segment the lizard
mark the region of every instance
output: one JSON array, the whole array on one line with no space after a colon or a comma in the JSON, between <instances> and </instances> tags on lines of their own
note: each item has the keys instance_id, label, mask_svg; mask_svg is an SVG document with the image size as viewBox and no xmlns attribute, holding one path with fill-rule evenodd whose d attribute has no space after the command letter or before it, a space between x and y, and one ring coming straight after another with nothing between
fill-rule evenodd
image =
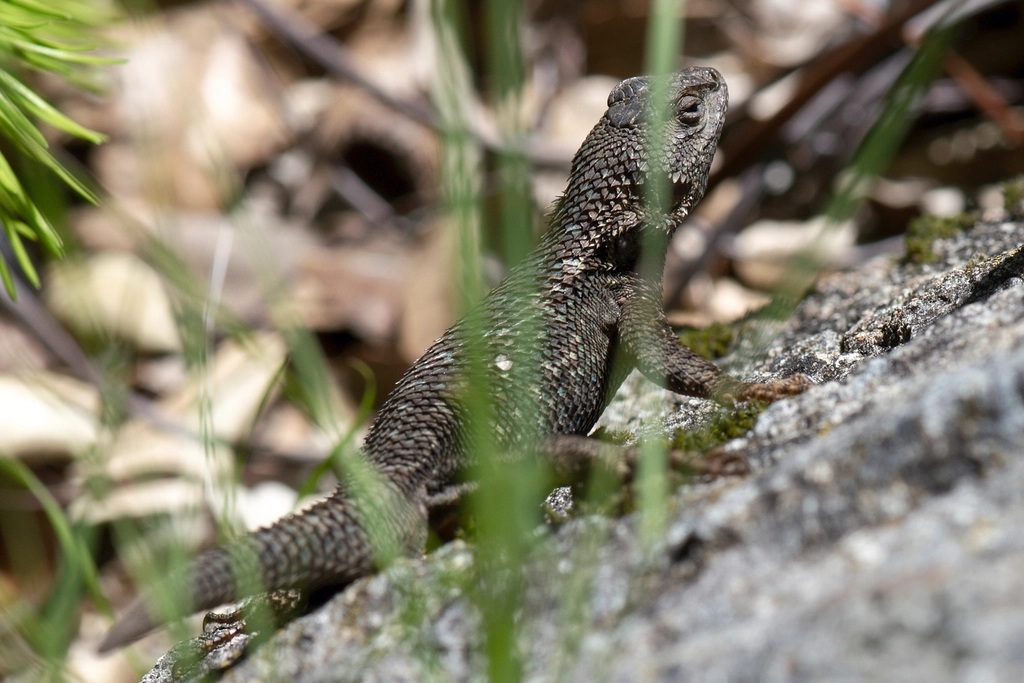
<instances>
[{"instance_id":1,"label":"lizard","mask_svg":"<svg viewBox=\"0 0 1024 683\"><path fill-rule=\"evenodd\" d=\"M470 366L482 368L491 395L490 442L511 452L530 433L542 455L545 439L557 449L573 439L586 438L626 375L634 369L675 393L724 401L773 400L804 391L810 383L801 375L762 384L736 380L682 344L667 322L661 299L666 243L703 194L729 102L726 82L713 67L689 67L669 77L662 144L650 145L652 82L648 76L625 79L610 92L607 109L573 159L566 189L537 248L473 310L441 336L403 376L383 404L360 449L381 484L376 503L361 505L344 481L329 498L230 544L201 553L177 585L188 612L208 609L243 597L238 563L253 571L262 591L346 585L378 569L366 520L370 518L408 554L423 552L430 508L457 498L474 452L467 408L463 403ZM108 633L100 648L103 652L130 643L159 624L145 597L137 599ZM655 172L665 173L673 192L666 208L653 208L643 189ZM653 233L657 238L656 275L641 277L639 265L645 238ZM528 397L526 408L515 397L517 391Z\"/></svg>"}]
</instances>

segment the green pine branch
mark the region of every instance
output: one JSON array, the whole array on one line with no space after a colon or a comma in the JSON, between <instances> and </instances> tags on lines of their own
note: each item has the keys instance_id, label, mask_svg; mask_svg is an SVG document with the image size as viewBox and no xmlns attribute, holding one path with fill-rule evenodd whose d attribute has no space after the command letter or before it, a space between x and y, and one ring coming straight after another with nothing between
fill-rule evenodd
<instances>
[{"instance_id":1,"label":"green pine branch","mask_svg":"<svg viewBox=\"0 0 1024 683\"><path fill-rule=\"evenodd\" d=\"M95 55L95 29L109 22L113 16L112 8L102 3L85 0L0 0L0 133L18 153L50 169L64 183L87 201L97 202L95 194L55 159L37 125L42 122L71 135L98 145L106 136L82 126L60 112L14 75L34 71L54 74L78 85L87 84L91 71L100 65L115 63L120 60ZM0 223L15 258L28 280L39 288L39 277L25 248L24 240L39 242L53 256L63 255L62 242L57 232L33 201L13 170L9 159L0 151ZM15 298L14 280L7 259L0 257L0 276L10 297Z\"/></svg>"}]
</instances>

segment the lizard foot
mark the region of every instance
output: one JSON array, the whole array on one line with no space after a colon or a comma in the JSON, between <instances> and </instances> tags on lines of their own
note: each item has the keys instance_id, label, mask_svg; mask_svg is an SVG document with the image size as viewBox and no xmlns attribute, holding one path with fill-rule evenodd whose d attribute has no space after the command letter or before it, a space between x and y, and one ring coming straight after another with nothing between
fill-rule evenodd
<instances>
[{"instance_id":1,"label":"lizard foot","mask_svg":"<svg viewBox=\"0 0 1024 683\"><path fill-rule=\"evenodd\" d=\"M205 616L202 635L178 644L159 660L142 682L171 681L181 682L203 680L211 673L227 669L275 631L277 627L292 620L305 609L307 595L300 590L292 589L258 594L225 609L211 611Z\"/></svg>"},{"instance_id":2,"label":"lizard foot","mask_svg":"<svg viewBox=\"0 0 1024 683\"><path fill-rule=\"evenodd\" d=\"M750 473L750 465L741 454L728 452L719 447L702 454L676 450L670 450L669 455L669 464L676 471L693 473L705 480L712 480L724 477L743 476Z\"/></svg>"},{"instance_id":3,"label":"lizard foot","mask_svg":"<svg viewBox=\"0 0 1024 683\"><path fill-rule=\"evenodd\" d=\"M803 393L813 385L804 374L795 374L785 379L764 383L755 383L747 384L736 396L736 400L741 401L757 400L767 402L773 402L786 397Z\"/></svg>"}]
</instances>

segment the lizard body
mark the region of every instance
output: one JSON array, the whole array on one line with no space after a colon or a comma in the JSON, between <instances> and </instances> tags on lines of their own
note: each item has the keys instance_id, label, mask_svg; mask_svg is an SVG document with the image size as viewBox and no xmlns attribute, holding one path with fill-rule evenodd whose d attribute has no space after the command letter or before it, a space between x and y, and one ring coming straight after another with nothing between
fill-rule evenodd
<instances>
[{"instance_id":1,"label":"lizard body","mask_svg":"<svg viewBox=\"0 0 1024 683\"><path fill-rule=\"evenodd\" d=\"M408 553L421 551L426 538L428 508L458 485L473 450L460 397L466 389L467 366L483 368L491 395L493 444L512 451L526 438L588 434L625 376L633 367L674 392L700 397L777 398L806 388L805 380L763 385L738 382L681 344L665 320L661 299L661 277L643 279L636 270L646 232L660 230L662 246L703 193L727 107L727 87L715 69L692 67L673 75L668 87L668 112L660 158L651 159L647 142L650 83L643 77L624 80L609 94L609 107L575 156L567 187L544 238L531 255L468 316L453 326L409 369L382 406L361 450L383 482L385 504L374 507L382 525ZM342 485L330 498L240 540L264 590L344 585L375 570L371 541L360 520L365 518ZM200 555L190 570L186 598L192 612L239 599L232 567L239 555L220 547ZM134 640L156 625L144 603L138 601L110 631L100 649L110 649ZM667 174L674 192L668 213L647 211L643 187L652 166ZM663 266L664 249L656 257ZM482 339L471 336L482 329Z\"/></svg>"}]
</instances>

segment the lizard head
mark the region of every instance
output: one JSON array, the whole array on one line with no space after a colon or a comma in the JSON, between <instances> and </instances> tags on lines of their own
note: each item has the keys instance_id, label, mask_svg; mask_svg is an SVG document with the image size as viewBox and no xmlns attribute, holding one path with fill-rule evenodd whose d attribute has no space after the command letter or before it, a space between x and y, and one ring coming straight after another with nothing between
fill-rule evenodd
<instances>
[{"instance_id":1,"label":"lizard head","mask_svg":"<svg viewBox=\"0 0 1024 683\"><path fill-rule=\"evenodd\" d=\"M607 111L592 131L574 159L567 189L560 203L555 228L562 243L571 242L575 253L635 252L643 230L654 230L671 235L704 193L711 163L723 125L728 101L727 86L717 70L706 67L689 67L671 76L661 92L665 93L663 122L660 128L660 144L652 143L652 112L658 103L652 102L652 86L650 77L635 77L622 81L610 92ZM663 174L671 194L660 201L644 192L654 173Z\"/></svg>"},{"instance_id":2,"label":"lizard head","mask_svg":"<svg viewBox=\"0 0 1024 683\"><path fill-rule=\"evenodd\" d=\"M660 203L669 210L672 228L703 195L711 163L723 125L728 102L726 83L717 70L707 67L690 67L673 75L666 87L667 102L662 107L663 119L660 144L654 141L651 119L658 104L651 101L652 85L649 77L635 77L623 81L611 91L608 100L608 109L602 121L614 139L620 139L618 164L632 187L638 190L648 183L652 167L668 178L671 188L671 198Z\"/></svg>"}]
</instances>

